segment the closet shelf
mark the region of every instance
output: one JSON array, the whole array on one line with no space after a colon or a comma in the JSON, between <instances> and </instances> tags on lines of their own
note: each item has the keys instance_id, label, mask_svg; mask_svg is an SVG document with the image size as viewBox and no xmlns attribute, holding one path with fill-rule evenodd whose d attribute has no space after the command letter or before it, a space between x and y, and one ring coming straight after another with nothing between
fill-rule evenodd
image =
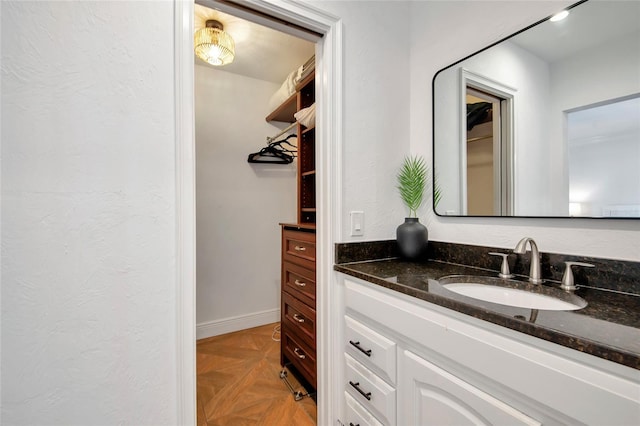
<instances>
[{"instance_id":1,"label":"closet shelf","mask_svg":"<svg viewBox=\"0 0 640 426\"><path fill-rule=\"evenodd\" d=\"M303 90L310 82L314 81L315 77L315 72L312 72L308 75L296 85L296 91L299 92Z\"/></svg>"},{"instance_id":2,"label":"closet shelf","mask_svg":"<svg viewBox=\"0 0 640 426\"><path fill-rule=\"evenodd\" d=\"M316 223L316 184L315 139L314 124L309 129L298 122L296 126L297 140L297 202L296 206L297 222L294 226L283 226L282 234L281 289L281 340L280 361L282 366L298 372L308 387L314 390L310 393L315 393L317 383L316 342ZM315 103L315 87L314 72L304 78L302 82L296 86L297 94L294 113ZM313 58L307 62L313 63Z\"/></svg>"},{"instance_id":3,"label":"closet shelf","mask_svg":"<svg viewBox=\"0 0 640 426\"><path fill-rule=\"evenodd\" d=\"M294 93L286 100L265 118L267 122L276 121L293 123L295 120L294 113L297 112L297 93Z\"/></svg>"}]
</instances>

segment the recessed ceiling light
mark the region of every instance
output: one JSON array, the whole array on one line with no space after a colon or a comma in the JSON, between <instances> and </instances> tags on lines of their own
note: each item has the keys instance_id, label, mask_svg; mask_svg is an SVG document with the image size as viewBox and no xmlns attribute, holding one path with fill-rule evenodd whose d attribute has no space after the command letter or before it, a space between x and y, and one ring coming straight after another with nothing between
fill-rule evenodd
<instances>
[{"instance_id":1,"label":"recessed ceiling light","mask_svg":"<svg viewBox=\"0 0 640 426\"><path fill-rule=\"evenodd\" d=\"M566 10L564 10L552 16L550 19L551 22L555 22L560 21L566 18L569 14L570 13Z\"/></svg>"}]
</instances>

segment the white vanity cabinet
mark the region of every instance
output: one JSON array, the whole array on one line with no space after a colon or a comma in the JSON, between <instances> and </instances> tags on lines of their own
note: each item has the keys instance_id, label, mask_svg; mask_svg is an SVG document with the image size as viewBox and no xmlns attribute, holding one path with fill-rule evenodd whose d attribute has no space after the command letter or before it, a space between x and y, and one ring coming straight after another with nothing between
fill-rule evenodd
<instances>
[{"instance_id":1,"label":"white vanity cabinet","mask_svg":"<svg viewBox=\"0 0 640 426\"><path fill-rule=\"evenodd\" d=\"M463 425L525 425L534 426L542 423L528 416L472 385L410 351L404 350L400 357L401 383L402 388L399 394L398 406L402 409L399 424L418 425L458 426Z\"/></svg>"},{"instance_id":2,"label":"white vanity cabinet","mask_svg":"<svg viewBox=\"0 0 640 426\"><path fill-rule=\"evenodd\" d=\"M343 285L344 307L341 335L344 339L342 350L344 380L339 392L345 396L340 408L340 422L345 425L381 424L386 425L530 425L553 424L640 425L640 372L636 370L498 326L340 273L339 282Z\"/></svg>"}]
</instances>

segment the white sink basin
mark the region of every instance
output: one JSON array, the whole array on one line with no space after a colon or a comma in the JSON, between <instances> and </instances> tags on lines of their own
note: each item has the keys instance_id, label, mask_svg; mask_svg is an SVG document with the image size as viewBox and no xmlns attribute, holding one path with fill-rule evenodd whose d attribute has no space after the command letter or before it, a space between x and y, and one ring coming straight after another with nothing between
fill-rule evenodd
<instances>
[{"instance_id":1,"label":"white sink basin","mask_svg":"<svg viewBox=\"0 0 640 426\"><path fill-rule=\"evenodd\" d=\"M501 279L489 277L457 276L450 276L438 280L442 286L448 290L464 296L508 306L544 310L578 310L587 306L587 301L573 294L567 293L557 289L541 285L535 285L518 281Z\"/></svg>"}]
</instances>

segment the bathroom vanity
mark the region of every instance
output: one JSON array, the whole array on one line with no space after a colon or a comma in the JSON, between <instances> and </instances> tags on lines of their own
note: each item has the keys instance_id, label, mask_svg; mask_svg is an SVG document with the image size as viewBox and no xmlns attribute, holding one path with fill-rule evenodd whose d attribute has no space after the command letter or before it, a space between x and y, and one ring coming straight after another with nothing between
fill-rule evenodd
<instances>
[{"instance_id":1,"label":"bathroom vanity","mask_svg":"<svg viewBox=\"0 0 640 426\"><path fill-rule=\"evenodd\" d=\"M577 291L589 304L586 308L573 311L550 311L519 308L481 301L451 292L439 283L438 278L454 275L497 276L499 269L492 270L435 260L413 263L393 258L337 264L339 290L343 293L342 326L340 333L344 400L340 419L344 425L502 424L588 424L631 425L640 422L640 323L638 310L640 297L592 288Z\"/></svg>"},{"instance_id":2,"label":"bathroom vanity","mask_svg":"<svg viewBox=\"0 0 640 426\"><path fill-rule=\"evenodd\" d=\"M422 262L399 260L394 241L336 244L337 293L339 326L334 335L338 362L339 421L344 425L529 425L552 424L640 425L640 263L547 253L527 237L510 250L429 241L429 253ZM446 223L450 217L640 218L637 156L639 87L636 73L640 64L638 2L587 2L567 7L570 17L563 22L546 18L439 71L433 78L433 180L441 195L434 198L433 211ZM531 305L531 293L523 305L498 303L496 299L473 297L471 291L489 283L492 290L505 288L558 295L553 301L569 302L569 306ZM574 277L565 268L573 265L582 267ZM516 281L506 281L513 271ZM511 256L510 273L505 266Z\"/></svg>"}]
</instances>

